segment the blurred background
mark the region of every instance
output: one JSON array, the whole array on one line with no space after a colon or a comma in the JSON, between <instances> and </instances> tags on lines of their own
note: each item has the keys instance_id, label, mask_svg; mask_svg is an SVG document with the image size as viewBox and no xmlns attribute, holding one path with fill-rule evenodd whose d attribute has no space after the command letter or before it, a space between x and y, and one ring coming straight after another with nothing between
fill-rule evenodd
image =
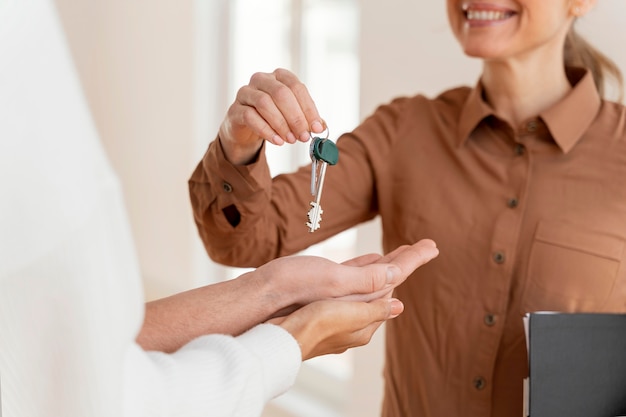
<instances>
[{"instance_id":1,"label":"blurred background","mask_svg":"<svg viewBox=\"0 0 626 417\"><path fill-rule=\"evenodd\" d=\"M150 0L55 0L95 123L110 158L122 182L148 299L158 298L212 282L231 279L244 271L211 263L203 249L194 226L187 191L187 179L206 150L238 88L247 83L253 73L283 67L294 71L307 85L330 129L331 139L352 128L379 105L396 96L420 93L432 96L449 87L477 82L480 64L463 56L448 29L444 2L405 0ZM381 402L383 351L383 328L368 346L306 362L294 388L268 405L263 417L363 417L378 416ZM626 75L625 23L626 1L600 0L595 10L577 24L580 32L598 48L610 56ZM341 261L366 252L380 252L379 226L376 220L305 251ZM308 144L267 148L273 174L292 170L308 161Z\"/></svg>"}]
</instances>

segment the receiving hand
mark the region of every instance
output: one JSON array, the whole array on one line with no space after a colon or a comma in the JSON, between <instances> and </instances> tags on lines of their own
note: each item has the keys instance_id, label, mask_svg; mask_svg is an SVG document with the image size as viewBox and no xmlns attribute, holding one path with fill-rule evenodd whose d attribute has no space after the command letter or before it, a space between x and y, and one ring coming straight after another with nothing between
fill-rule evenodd
<instances>
[{"instance_id":1,"label":"receiving hand","mask_svg":"<svg viewBox=\"0 0 626 417\"><path fill-rule=\"evenodd\" d=\"M303 360L322 355L334 353L341 353L350 348L364 345L368 343L374 333L385 320L398 316L404 309L403 303L396 299L379 299L368 303L364 302L331 300L317 301L305 306L285 317L272 319L270 323L279 325L286 329L298 342L300 346Z\"/></svg>"},{"instance_id":2,"label":"receiving hand","mask_svg":"<svg viewBox=\"0 0 626 417\"><path fill-rule=\"evenodd\" d=\"M358 257L340 264L319 257L301 256L278 258L256 269L253 273L255 279L268 284L276 292L275 297L284 303L274 316L287 314L301 306L321 299L341 299L347 301L370 301L391 293L393 289L399 285L417 268L426 263L438 255L438 250L433 240L425 239L411 245L402 246L384 256L372 254Z\"/></svg>"}]
</instances>

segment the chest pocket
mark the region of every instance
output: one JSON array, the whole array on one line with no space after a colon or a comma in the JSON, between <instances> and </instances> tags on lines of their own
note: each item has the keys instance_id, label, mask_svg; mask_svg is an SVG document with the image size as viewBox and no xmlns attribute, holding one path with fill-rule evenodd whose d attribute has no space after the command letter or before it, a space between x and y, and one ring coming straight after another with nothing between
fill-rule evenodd
<instances>
[{"instance_id":1,"label":"chest pocket","mask_svg":"<svg viewBox=\"0 0 626 417\"><path fill-rule=\"evenodd\" d=\"M522 313L543 310L572 312L591 311L600 311L614 289L619 271L624 249L624 239L614 236L582 229L576 226L554 222L541 222L537 228L529 259L528 274L522 302Z\"/></svg>"}]
</instances>

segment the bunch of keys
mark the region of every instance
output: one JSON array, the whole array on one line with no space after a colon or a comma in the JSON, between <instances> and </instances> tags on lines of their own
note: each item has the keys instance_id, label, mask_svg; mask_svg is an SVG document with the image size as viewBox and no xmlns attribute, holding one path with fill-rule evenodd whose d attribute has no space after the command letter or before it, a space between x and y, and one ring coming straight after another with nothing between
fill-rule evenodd
<instances>
[{"instance_id":1,"label":"bunch of keys","mask_svg":"<svg viewBox=\"0 0 626 417\"><path fill-rule=\"evenodd\" d=\"M306 225L311 233L320 228L321 216L323 212L320 204L322 189L326 171L328 165L335 165L338 161L339 156L337 147L333 141L328 139L328 130L326 138L314 137L311 140L309 152L312 161L311 184L311 193L314 197L314 201L310 203L311 208L308 213L308 221Z\"/></svg>"}]
</instances>

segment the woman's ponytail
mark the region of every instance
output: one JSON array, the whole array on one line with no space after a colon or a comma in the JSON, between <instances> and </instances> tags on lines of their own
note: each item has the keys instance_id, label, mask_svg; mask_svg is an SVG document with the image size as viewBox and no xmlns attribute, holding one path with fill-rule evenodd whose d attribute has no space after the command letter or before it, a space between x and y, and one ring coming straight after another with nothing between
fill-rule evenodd
<instances>
[{"instance_id":1,"label":"woman's ponytail","mask_svg":"<svg viewBox=\"0 0 626 417\"><path fill-rule=\"evenodd\" d=\"M623 100L623 77L621 72L617 65L610 59L595 48L574 30L574 26L572 26L566 38L564 49L564 63L566 67L573 66L588 68L592 73L597 88L601 96L604 97L605 91L605 85L608 79L612 79L617 85L619 93L619 101Z\"/></svg>"}]
</instances>

